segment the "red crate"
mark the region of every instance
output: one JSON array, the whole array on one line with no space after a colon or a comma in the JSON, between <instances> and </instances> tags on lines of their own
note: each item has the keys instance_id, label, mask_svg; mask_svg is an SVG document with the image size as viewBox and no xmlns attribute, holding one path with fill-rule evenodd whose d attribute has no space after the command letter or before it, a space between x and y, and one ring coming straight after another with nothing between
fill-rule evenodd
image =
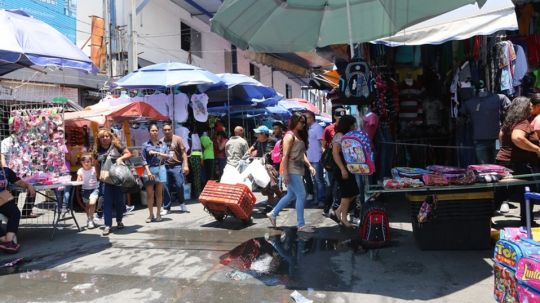
<instances>
[{"instance_id":1,"label":"red crate","mask_svg":"<svg viewBox=\"0 0 540 303\"><path fill-rule=\"evenodd\" d=\"M226 184L213 181L208 181L200 195L199 200L205 207L216 219L220 221L227 215L231 215L247 223L251 218L253 207L256 201L256 198L248 187L243 184Z\"/></svg>"}]
</instances>

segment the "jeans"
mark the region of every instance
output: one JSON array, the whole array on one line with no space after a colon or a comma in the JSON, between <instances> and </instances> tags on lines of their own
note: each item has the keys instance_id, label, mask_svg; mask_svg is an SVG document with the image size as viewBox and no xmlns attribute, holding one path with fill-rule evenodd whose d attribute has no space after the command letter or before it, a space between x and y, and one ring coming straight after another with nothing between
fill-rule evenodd
<instances>
[{"instance_id":1,"label":"jeans","mask_svg":"<svg viewBox=\"0 0 540 303\"><path fill-rule=\"evenodd\" d=\"M63 207L63 209L67 209L70 201L72 186L67 185L62 189L55 189L54 191L58 204L58 211L60 211Z\"/></svg>"},{"instance_id":2,"label":"jeans","mask_svg":"<svg viewBox=\"0 0 540 303\"><path fill-rule=\"evenodd\" d=\"M285 207L296 197L296 204L295 204L297 216L297 226L301 227L305 225L304 216L304 209L306 201L306 194L305 187L303 182L302 175L293 174L289 174L289 178L287 186L287 194L281 198L277 204L271 212L274 217L278 216L279 212Z\"/></svg>"},{"instance_id":3,"label":"jeans","mask_svg":"<svg viewBox=\"0 0 540 303\"><path fill-rule=\"evenodd\" d=\"M324 211L326 213L328 213L330 209L336 209L338 208L340 203L340 199L338 193L339 189L338 187L338 183L335 178L333 174L333 172L327 171L327 175L329 182L329 189L331 193L332 194L326 195Z\"/></svg>"},{"instance_id":4,"label":"jeans","mask_svg":"<svg viewBox=\"0 0 540 303\"><path fill-rule=\"evenodd\" d=\"M104 200L103 204L104 220L105 226L112 227L112 206L114 202L115 207L116 219L117 223L122 221L124 210L124 198L123 193L121 187L105 183L104 182L103 189Z\"/></svg>"},{"instance_id":5,"label":"jeans","mask_svg":"<svg viewBox=\"0 0 540 303\"><path fill-rule=\"evenodd\" d=\"M316 193L317 202L324 202L325 200L325 191L326 187L324 179L324 172L322 164L319 162L310 162L313 167L315 168L316 174L312 178L314 182L314 186Z\"/></svg>"},{"instance_id":6,"label":"jeans","mask_svg":"<svg viewBox=\"0 0 540 303\"><path fill-rule=\"evenodd\" d=\"M203 183L204 185L203 188L209 180L214 180L214 170L215 172L214 165L214 159L205 159L204 162L204 176L203 178L204 182Z\"/></svg>"},{"instance_id":7,"label":"jeans","mask_svg":"<svg viewBox=\"0 0 540 303\"><path fill-rule=\"evenodd\" d=\"M219 176L220 178L223 173L226 163L226 158L216 158L218 167L219 169Z\"/></svg>"},{"instance_id":8,"label":"jeans","mask_svg":"<svg viewBox=\"0 0 540 303\"><path fill-rule=\"evenodd\" d=\"M182 165L178 165L174 166L166 166L166 171L167 175L166 182L164 187L163 204L163 208L170 211L172 204L172 193L175 192L177 193L177 199L180 205L184 203L184 177L182 167Z\"/></svg>"},{"instance_id":9,"label":"jeans","mask_svg":"<svg viewBox=\"0 0 540 303\"><path fill-rule=\"evenodd\" d=\"M0 207L0 214L1 214L5 215L8 219L8 221L6 225L6 232L8 232L17 233L21 216L21 212L19 210L15 201L17 200L13 200L9 202L8 202L1 206Z\"/></svg>"},{"instance_id":10,"label":"jeans","mask_svg":"<svg viewBox=\"0 0 540 303\"><path fill-rule=\"evenodd\" d=\"M490 164L494 163L496 154L495 144L495 140L475 140L474 143L475 148L476 160L477 164Z\"/></svg>"},{"instance_id":11,"label":"jeans","mask_svg":"<svg viewBox=\"0 0 540 303\"><path fill-rule=\"evenodd\" d=\"M381 124L378 129L376 133L376 148L375 159L377 170L377 179L382 182L385 177L391 177L390 171L392 166L394 154L394 146L392 143L394 142L390 128L387 124Z\"/></svg>"}]
</instances>

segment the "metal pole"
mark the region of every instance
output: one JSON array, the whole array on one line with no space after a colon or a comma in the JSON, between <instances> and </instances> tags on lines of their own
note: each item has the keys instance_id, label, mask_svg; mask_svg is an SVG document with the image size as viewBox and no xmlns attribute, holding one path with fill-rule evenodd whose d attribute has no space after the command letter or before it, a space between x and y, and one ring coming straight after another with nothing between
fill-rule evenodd
<instances>
[{"instance_id":1,"label":"metal pole","mask_svg":"<svg viewBox=\"0 0 540 303\"><path fill-rule=\"evenodd\" d=\"M231 136L231 125L230 108L230 101L229 88L227 88L227 95L228 117L228 131L229 129L228 135L230 139Z\"/></svg>"},{"instance_id":2,"label":"metal pole","mask_svg":"<svg viewBox=\"0 0 540 303\"><path fill-rule=\"evenodd\" d=\"M128 72L132 72L138 69L137 47L136 18L136 0L131 0L131 9L129 26L130 42L129 48L128 65Z\"/></svg>"},{"instance_id":3,"label":"metal pole","mask_svg":"<svg viewBox=\"0 0 540 303\"><path fill-rule=\"evenodd\" d=\"M354 56L354 49L352 35L351 13L350 8L350 0L346 0L347 17L348 29L349 42L351 54L351 58L355 57Z\"/></svg>"}]
</instances>

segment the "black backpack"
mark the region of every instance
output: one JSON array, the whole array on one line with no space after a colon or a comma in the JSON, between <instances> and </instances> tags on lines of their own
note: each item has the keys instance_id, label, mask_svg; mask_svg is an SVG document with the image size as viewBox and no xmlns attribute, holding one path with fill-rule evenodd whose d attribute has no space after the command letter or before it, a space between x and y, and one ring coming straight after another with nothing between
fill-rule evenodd
<instances>
[{"instance_id":1,"label":"black backpack","mask_svg":"<svg viewBox=\"0 0 540 303\"><path fill-rule=\"evenodd\" d=\"M360 237L361 245L365 248L380 248L389 245L391 239L390 236L390 229L388 216L384 207L370 200L363 205L362 209L362 213L359 234L360 232Z\"/></svg>"}]
</instances>

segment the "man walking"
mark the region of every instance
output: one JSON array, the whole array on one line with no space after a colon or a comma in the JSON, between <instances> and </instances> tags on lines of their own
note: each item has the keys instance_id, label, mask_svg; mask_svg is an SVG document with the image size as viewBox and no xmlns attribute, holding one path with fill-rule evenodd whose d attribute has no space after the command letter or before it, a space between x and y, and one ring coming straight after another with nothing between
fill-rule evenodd
<instances>
[{"instance_id":1,"label":"man walking","mask_svg":"<svg viewBox=\"0 0 540 303\"><path fill-rule=\"evenodd\" d=\"M244 156L247 152L249 148L247 141L243 137L244 133L244 129L238 125L234 130L234 136L231 137L226 144L225 147L227 161L227 165L230 165L238 169L239 162Z\"/></svg>"},{"instance_id":2,"label":"man walking","mask_svg":"<svg viewBox=\"0 0 540 303\"><path fill-rule=\"evenodd\" d=\"M308 127L308 143L307 156L308 160L315 169L317 173L312 178L311 174L307 174L306 178L310 177L314 181L312 182L316 200L319 207L323 207L325 202L325 192L324 171L321 163L323 135L324 129L315 121L315 116L313 112L306 112L304 115L306 119Z\"/></svg>"},{"instance_id":3,"label":"man walking","mask_svg":"<svg viewBox=\"0 0 540 303\"><path fill-rule=\"evenodd\" d=\"M167 174L167 180L164 189L164 203L161 215L165 215L170 212L172 204L172 193L176 190L176 197L180 205L181 212L188 212L184 199L184 183L185 177L189 172L188 157L181 137L173 134L172 123L167 121L164 124L163 128L164 138L160 139L168 146L169 156L165 161L165 165Z\"/></svg>"}]
</instances>

